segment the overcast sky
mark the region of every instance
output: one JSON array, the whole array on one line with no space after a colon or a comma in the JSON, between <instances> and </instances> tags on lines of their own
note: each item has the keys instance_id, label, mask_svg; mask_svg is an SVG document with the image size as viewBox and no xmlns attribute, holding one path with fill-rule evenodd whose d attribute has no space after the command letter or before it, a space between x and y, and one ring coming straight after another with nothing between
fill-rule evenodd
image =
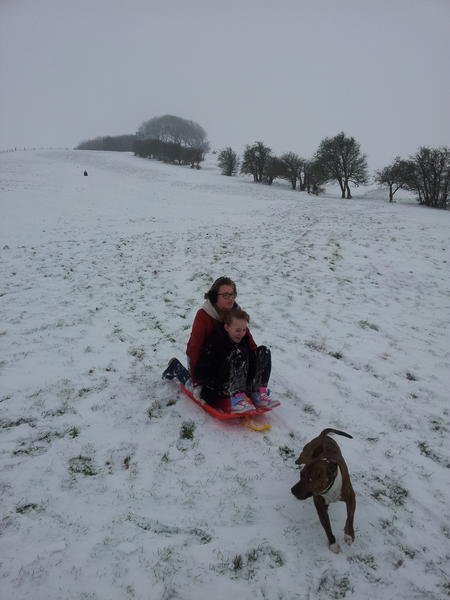
<instances>
[{"instance_id":1,"label":"overcast sky","mask_svg":"<svg viewBox=\"0 0 450 600\"><path fill-rule=\"evenodd\" d=\"M12 147L73 147L83 140L97 136L134 133L143 121L168 113L199 122L207 132L213 148L233 147L239 153L247 143L261 140L277 154L291 150L309 159L322 139L342 131L358 139L372 169L388 164L396 154L406 157L421 145L450 145L450 0L0 0L0 150Z\"/></svg>"}]
</instances>

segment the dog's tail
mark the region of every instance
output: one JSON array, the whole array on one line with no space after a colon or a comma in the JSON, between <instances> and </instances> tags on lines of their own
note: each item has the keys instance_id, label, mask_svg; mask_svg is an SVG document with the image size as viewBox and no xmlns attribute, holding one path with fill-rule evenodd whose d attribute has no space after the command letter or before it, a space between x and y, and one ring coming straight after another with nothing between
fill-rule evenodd
<instances>
[{"instance_id":1,"label":"dog's tail","mask_svg":"<svg viewBox=\"0 0 450 600\"><path fill-rule=\"evenodd\" d=\"M328 429L325 429L321 432L320 437L324 437L330 433L332 433L347 437L353 439L353 436L345 432L331 428L326 428Z\"/></svg>"}]
</instances>

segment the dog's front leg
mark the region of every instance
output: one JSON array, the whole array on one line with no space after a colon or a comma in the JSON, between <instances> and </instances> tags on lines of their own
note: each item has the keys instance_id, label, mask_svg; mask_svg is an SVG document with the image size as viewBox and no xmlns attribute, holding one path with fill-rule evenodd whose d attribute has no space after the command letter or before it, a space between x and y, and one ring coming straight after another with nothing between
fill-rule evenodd
<instances>
[{"instance_id":1,"label":"dog's front leg","mask_svg":"<svg viewBox=\"0 0 450 600\"><path fill-rule=\"evenodd\" d=\"M340 553L341 549L334 536L332 532L331 525L328 512L328 506L323 498L319 496L314 495L313 498L316 509L321 523L324 529L328 539L329 543L329 547L331 551L335 553Z\"/></svg>"},{"instance_id":2,"label":"dog's front leg","mask_svg":"<svg viewBox=\"0 0 450 600\"><path fill-rule=\"evenodd\" d=\"M356 499L353 490L350 490L348 498L346 500L347 513L347 517L344 529L345 536L344 537L345 542L349 545L352 544L355 538L354 529L353 522L354 524L354 516L356 505Z\"/></svg>"}]
</instances>

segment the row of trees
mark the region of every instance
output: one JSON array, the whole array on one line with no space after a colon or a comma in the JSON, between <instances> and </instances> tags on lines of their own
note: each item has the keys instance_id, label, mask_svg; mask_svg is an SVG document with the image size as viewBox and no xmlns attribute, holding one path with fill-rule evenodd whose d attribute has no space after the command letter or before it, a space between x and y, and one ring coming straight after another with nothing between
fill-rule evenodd
<instances>
[{"instance_id":1,"label":"row of trees","mask_svg":"<svg viewBox=\"0 0 450 600\"><path fill-rule=\"evenodd\" d=\"M335 136L326 138L320 144L312 159L307 160L292 152L285 153L278 157L261 141L246 146L242 159L229 146L219 153L218 162L223 174L230 176L239 172L252 175L255 182L271 185L276 178L281 178L289 181L292 189L318 194L323 190L322 185L333 180L339 184L342 198L351 198L350 185L358 186L368 183L369 179L366 155L361 152L360 144L353 138L342 132ZM132 151L138 156L156 159L173 164L188 164L198 169L210 147L205 130L196 122L171 115L165 115L143 122L135 135L105 136L82 142L77 149L121 151ZM393 163L376 172L374 181L389 190L389 199L392 203L395 193L401 188L417 193L419 203L438 208L447 208L450 176L450 153L447 147L437 149L422 147L408 159L395 158Z\"/></svg>"},{"instance_id":2,"label":"row of trees","mask_svg":"<svg viewBox=\"0 0 450 600\"><path fill-rule=\"evenodd\" d=\"M289 181L293 190L305 191L318 195L322 190L322 185L331 180L337 181L340 187L342 198L351 198L350 183L358 186L368 182L367 160L366 155L361 153L360 144L352 137L348 137L343 132L331 138L325 138L321 143L312 160L307 160L292 152L287 152L278 157L273 155L271 149L259 141L246 147L241 161L233 150L229 147L221 151L218 156L218 163L224 175L232 175L237 173L240 165L240 172L252 175L255 182L264 183L271 185L276 178L285 179Z\"/></svg>"},{"instance_id":3,"label":"row of trees","mask_svg":"<svg viewBox=\"0 0 450 600\"><path fill-rule=\"evenodd\" d=\"M163 141L156 139L137 139L133 145L133 151L135 155L145 158L157 159L167 163L183 165L191 165L192 168L200 169L200 164L204 159L204 151L198 148L192 147L186 147L178 143L167 141Z\"/></svg>"},{"instance_id":4,"label":"row of trees","mask_svg":"<svg viewBox=\"0 0 450 600\"><path fill-rule=\"evenodd\" d=\"M307 160L292 152L285 153L278 157L273 155L271 149L259 141L246 146L241 160L231 147L226 148L219 153L218 162L223 174L230 176L239 172L252 175L255 182L270 184L277 178L288 180L293 190L306 191L317 195L323 190L321 186L330 181L338 182L342 198L351 198L350 185L358 186L369 183L367 160L366 155L361 152L360 145L355 139L342 132L333 137L325 138L311 160ZM376 172L374 181L380 185L388 188L390 203L398 189L406 189L417 194L419 203L434 207L447 208L450 173L450 154L448 148L432 149L421 146L415 155L406 160L397 157L392 164Z\"/></svg>"},{"instance_id":5,"label":"row of trees","mask_svg":"<svg viewBox=\"0 0 450 600\"><path fill-rule=\"evenodd\" d=\"M389 190L389 201L393 203L395 193L400 189L410 190L418 195L418 203L437 208L447 209L450 177L450 152L447 147L437 148L420 147L416 154L407 159L396 157L391 164L376 172L375 181Z\"/></svg>"},{"instance_id":6,"label":"row of trees","mask_svg":"<svg viewBox=\"0 0 450 600\"><path fill-rule=\"evenodd\" d=\"M126 135L112 136L108 136L98 137L81 142L76 149L83 150L115 151L129 152L133 150L133 145L136 139L135 134L124 134Z\"/></svg>"}]
</instances>

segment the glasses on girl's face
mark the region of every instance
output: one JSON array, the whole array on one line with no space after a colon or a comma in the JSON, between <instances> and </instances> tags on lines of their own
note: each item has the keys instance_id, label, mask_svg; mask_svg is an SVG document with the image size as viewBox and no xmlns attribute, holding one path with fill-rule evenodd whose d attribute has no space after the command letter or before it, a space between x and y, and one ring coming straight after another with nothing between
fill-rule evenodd
<instances>
[{"instance_id":1,"label":"glasses on girl's face","mask_svg":"<svg viewBox=\"0 0 450 600\"><path fill-rule=\"evenodd\" d=\"M221 296L226 299L231 299L236 297L236 295L235 293L231 293L225 292L227 293L219 293L216 295Z\"/></svg>"}]
</instances>

